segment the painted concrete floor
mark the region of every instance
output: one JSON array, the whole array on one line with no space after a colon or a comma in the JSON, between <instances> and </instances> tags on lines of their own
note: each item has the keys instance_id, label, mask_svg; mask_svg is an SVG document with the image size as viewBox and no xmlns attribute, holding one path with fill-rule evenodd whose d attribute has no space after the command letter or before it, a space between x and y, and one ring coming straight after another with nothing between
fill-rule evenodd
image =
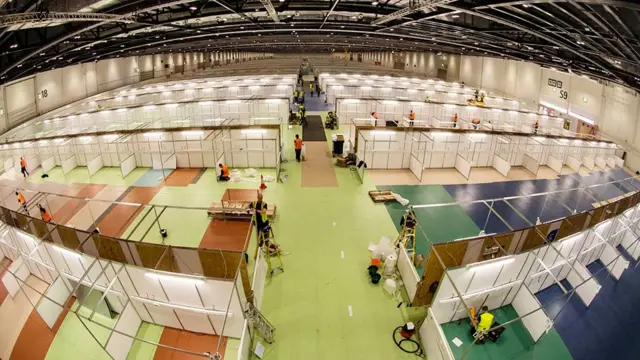
<instances>
[{"instance_id":1,"label":"painted concrete floor","mask_svg":"<svg viewBox=\"0 0 640 360\"><path fill-rule=\"evenodd\" d=\"M268 347L264 358L269 360L308 359L411 359L415 357L399 351L391 339L391 331L404 322L396 301L383 293L382 287L370 285L365 276L369 253L367 247L370 242L376 242L383 236L395 237L403 209L395 205L373 205L367 192L376 188L373 175L365 174L362 185L356 175L348 169L323 166L331 181L319 181L311 176L314 184L305 186L305 171L305 163L296 163L293 154L293 136L302 132L298 126L284 131L285 151L290 161L285 166L286 183L267 183L265 201L278 206L278 216L273 223L277 240L289 255L284 257L285 272L267 279L262 312L277 329L277 341ZM218 183L213 168L202 172L190 170L179 171L162 181L157 173L138 168L123 180L118 169L104 168L90 178L86 169L79 168L64 176L59 168L54 168L47 179L42 179L36 170L26 183L18 181L6 183L10 186L39 186L56 193L82 197L84 202L67 203L61 196L47 196L48 204L61 213L65 223L87 230L97 225L102 233L155 243L163 241L150 220L158 211L160 225L168 230L169 236L163 240L165 244L197 247L209 240L210 221L204 209L214 201L219 201L228 189L257 189L259 180L236 183ZM456 205L444 209L420 210L424 225L417 252L426 251L428 241L441 242L476 235L484 225L479 223L477 214L462 206ZM513 185L473 185L479 188L454 188L437 185L410 185L406 183L391 188L415 203L453 203L462 197L475 198L512 189ZM66 354L86 354L86 358L99 358L99 350L88 342L79 345L74 339L87 335L86 329L67 315L54 339L46 358L61 359ZM156 355L156 348L138 341L130 352L129 359L153 359ZM159 326L143 324L137 333L148 341L159 341L166 330ZM331 147L331 131L326 131L325 152L321 143L312 144L314 156L325 156ZM552 179L554 187L579 182L580 177ZM529 188L546 188L553 185L523 178ZM200 206L203 210L175 210L164 206ZM622 174L593 176L588 179L594 183ZM140 207L124 204L113 206L99 200L144 204ZM230 340L228 345L229 355L237 351L237 342ZM617 192L611 189L596 196L607 196ZM266 175L276 176L273 170L259 171ZM561 352L565 345L554 342ZM514 190L521 193L525 185L521 185ZM495 180L489 174L486 180L479 183ZM71 207L73 216L64 216ZM86 184L101 184L91 188Z\"/></svg>"}]
</instances>

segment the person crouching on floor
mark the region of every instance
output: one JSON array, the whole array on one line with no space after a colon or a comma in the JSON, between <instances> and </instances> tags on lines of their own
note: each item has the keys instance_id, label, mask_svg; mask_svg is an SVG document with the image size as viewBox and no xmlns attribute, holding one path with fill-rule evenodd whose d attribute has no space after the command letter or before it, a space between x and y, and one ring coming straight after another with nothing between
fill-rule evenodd
<instances>
[{"instance_id":1,"label":"person crouching on floor","mask_svg":"<svg viewBox=\"0 0 640 360\"><path fill-rule=\"evenodd\" d=\"M227 166L223 164L219 164L219 168L221 169L220 174L218 178L219 181L229 181L230 179L229 174L229 170Z\"/></svg>"}]
</instances>

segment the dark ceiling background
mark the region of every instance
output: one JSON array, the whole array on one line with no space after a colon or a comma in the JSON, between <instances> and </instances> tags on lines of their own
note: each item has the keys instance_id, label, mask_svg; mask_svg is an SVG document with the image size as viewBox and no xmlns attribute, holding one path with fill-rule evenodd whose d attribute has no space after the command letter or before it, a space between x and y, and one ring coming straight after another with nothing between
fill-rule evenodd
<instances>
[{"instance_id":1,"label":"dark ceiling background","mask_svg":"<svg viewBox=\"0 0 640 360\"><path fill-rule=\"evenodd\" d=\"M548 66L570 69L574 72L640 88L640 3L629 1L597 0L532 0L516 1L448 0L391 0L373 1L335 0L326 1L260 0L233 1L229 0L170 1L162 0L111 0L93 1L0 0L0 79L2 83L34 73L68 65L115 57L176 52L252 51L261 52L395 51L427 51L471 55L490 56L529 61Z\"/></svg>"}]
</instances>

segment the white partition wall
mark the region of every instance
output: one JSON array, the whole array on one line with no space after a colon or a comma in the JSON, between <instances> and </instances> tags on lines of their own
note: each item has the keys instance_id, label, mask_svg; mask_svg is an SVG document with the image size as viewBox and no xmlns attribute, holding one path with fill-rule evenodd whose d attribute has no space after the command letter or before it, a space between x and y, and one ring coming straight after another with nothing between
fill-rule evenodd
<instances>
[{"instance_id":1,"label":"white partition wall","mask_svg":"<svg viewBox=\"0 0 640 360\"><path fill-rule=\"evenodd\" d=\"M3 284L7 290L8 294L13 298L17 295L29 274L29 271L26 265L24 265L24 260L20 257L12 262L7 271L3 274L2 279Z\"/></svg>"},{"instance_id":2,"label":"white partition wall","mask_svg":"<svg viewBox=\"0 0 640 360\"><path fill-rule=\"evenodd\" d=\"M397 266L399 271L407 293L410 303L413 302L417 289L420 278L410 257L407 251L403 246L398 247L398 255Z\"/></svg>"},{"instance_id":3,"label":"white partition wall","mask_svg":"<svg viewBox=\"0 0 640 360\"><path fill-rule=\"evenodd\" d=\"M555 156L554 155L550 155L547 159L547 166L548 166L557 173L559 174L562 172L563 162Z\"/></svg>"},{"instance_id":4,"label":"white partition wall","mask_svg":"<svg viewBox=\"0 0 640 360\"><path fill-rule=\"evenodd\" d=\"M61 164L63 172L63 174L67 174L71 171L77 167L76 157L77 156L73 155L63 160Z\"/></svg>"},{"instance_id":5,"label":"white partition wall","mask_svg":"<svg viewBox=\"0 0 640 360\"><path fill-rule=\"evenodd\" d=\"M378 126L384 125L386 121L392 121L399 126L410 127L408 116L412 110L415 114L414 127L423 127L427 126L442 128L453 128L472 129L527 133L533 134L536 121L540 124L537 134L544 134L563 135L563 120L559 118L551 118L533 113L528 113L481 107L444 103L427 102L420 100L397 99L393 100L350 97L340 97L335 100L336 112L341 123L347 123L354 119L367 119L373 111L379 115ZM478 124L473 124L475 119ZM453 121L457 118L457 123Z\"/></svg>"},{"instance_id":6,"label":"white partition wall","mask_svg":"<svg viewBox=\"0 0 640 360\"><path fill-rule=\"evenodd\" d=\"M511 304L519 315L521 313L523 323L529 332L533 339L536 343L546 332L546 331L552 327L552 322L549 318L536 298L529 290L526 286L521 286L517 292Z\"/></svg>"},{"instance_id":7,"label":"white partition wall","mask_svg":"<svg viewBox=\"0 0 640 360\"><path fill-rule=\"evenodd\" d=\"M118 319L114 329L117 331L112 332L106 343L106 349L113 358L115 360L126 360L129 352L133 343L133 339L143 321L137 313L133 304L130 301L125 307Z\"/></svg>"},{"instance_id":8,"label":"white partition wall","mask_svg":"<svg viewBox=\"0 0 640 360\"><path fill-rule=\"evenodd\" d=\"M55 167L55 158L52 156L51 156L42 161L42 168L44 173L46 173L48 172Z\"/></svg>"},{"instance_id":9,"label":"white partition wall","mask_svg":"<svg viewBox=\"0 0 640 360\"><path fill-rule=\"evenodd\" d=\"M582 165L583 165L589 170L594 170L595 166L595 160L593 156L591 155L584 155L582 158Z\"/></svg>"},{"instance_id":10,"label":"white partition wall","mask_svg":"<svg viewBox=\"0 0 640 360\"><path fill-rule=\"evenodd\" d=\"M524 168L531 172L533 174L537 176L540 165L536 159L535 159L531 156L527 154L525 154L523 160L523 164Z\"/></svg>"},{"instance_id":11,"label":"white partition wall","mask_svg":"<svg viewBox=\"0 0 640 360\"><path fill-rule=\"evenodd\" d=\"M461 326L459 320L469 317L469 310L486 306L491 310L511 305L518 315L517 319L510 319L507 323L520 320L535 341L540 340L553 325L535 294L552 286L559 286L564 290L566 299L574 295L589 307L602 287L586 266L598 260L605 266L601 270L611 273L611 281L617 281L630 264L620 253L620 245L628 253L637 258L640 254L637 250L640 239L637 235L636 224L640 219L640 206L636 206L595 226L528 251L446 269L440 281L429 310L433 312L427 319L421 330L429 328L429 339L423 339L425 351L435 358L442 358L437 341L439 330L431 321L453 327ZM442 342L448 346L476 346L466 342L458 343L456 339L448 338ZM502 324L508 332L509 326ZM570 286L566 286L565 279Z\"/></svg>"},{"instance_id":12,"label":"white partition wall","mask_svg":"<svg viewBox=\"0 0 640 360\"><path fill-rule=\"evenodd\" d=\"M229 133L229 137L223 139L225 156L225 160L229 166L239 168L255 168L276 167L277 153L279 142L279 137L278 130L274 129L257 129L232 129Z\"/></svg>"},{"instance_id":13,"label":"white partition wall","mask_svg":"<svg viewBox=\"0 0 640 360\"><path fill-rule=\"evenodd\" d=\"M88 171L90 176L94 175L96 173L104 166L103 163L103 159L102 155L98 153L99 154L96 154L94 158L88 161L87 166Z\"/></svg>"},{"instance_id":14,"label":"white partition wall","mask_svg":"<svg viewBox=\"0 0 640 360\"><path fill-rule=\"evenodd\" d=\"M61 304L66 304L68 298L72 295L69 286L64 282L63 277L57 277L55 281L50 285L44 295L36 306L36 310L42 318L49 328L53 329L56 322L64 310L63 306L58 305Z\"/></svg>"},{"instance_id":15,"label":"white partition wall","mask_svg":"<svg viewBox=\"0 0 640 360\"><path fill-rule=\"evenodd\" d=\"M99 259L47 242L43 242L17 229L9 227L0 237L2 254L6 245L19 250L20 255L1 279L13 298L29 275L33 275L50 283L35 309L49 327L53 327L72 295L77 296L81 306L85 307L93 314L78 312L72 316L78 316L82 322L90 322L93 315L100 311L76 293L81 287L99 292L109 304L109 310L119 314L104 344L107 352L115 359L126 359L134 337L143 321L190 331L240 339L245 328L244 305L246 300L240 279L226 280L208 278L198 275L165 272ZM257 268L264 270L266 266L263 259ZM263 284L266 270L260 276ZM88 245L82 245L87 251Z\"/></svg>"},{"instance_id":16,"label":"white partition wall","mask_svg":"<svg viewBox=\"0 0 640 360\"><path fill-rule=\"evenodd\" d=\"M568 155L567 158L566 164L574 171L579 171L582 164L581 160L571 155Z\"/></svg>"},{"instance_id":17,"label":"white partition wall","mask_svg":"<svg viewBox=\"0 0 640 360\"><path fill-rule=\"evenodd\" d=\"M508 174L511 168L511 165L505 160L497 154L495 154L493 158L492 167L501 174L505 177L508 177Z\"/></svg>"},{"instance_id":18,"label":"white partition wall","mask_svg":"<svg viewBox=\"0 0 640 360\"><path fill-rule=\"evenodd\" d=\"M135 157L132 153L131 155L123 160L120 164L121 173L123 178L127 176L132 171L136 168L136 161Z\"/></svg>"},{"instance_id":19,"label":"white partition wall","mask_svg":"<svg viewBox=\"0 0 640 360\"><path fill-rule=\"evenodd\" d=\"M419 330L420 335L422 342L422 346L429 360L454 360L455 358L452 353L442 329L439 325L440 323L436 318L431 308L427 308L427 316Z\"/></svg>"}]
</instances>

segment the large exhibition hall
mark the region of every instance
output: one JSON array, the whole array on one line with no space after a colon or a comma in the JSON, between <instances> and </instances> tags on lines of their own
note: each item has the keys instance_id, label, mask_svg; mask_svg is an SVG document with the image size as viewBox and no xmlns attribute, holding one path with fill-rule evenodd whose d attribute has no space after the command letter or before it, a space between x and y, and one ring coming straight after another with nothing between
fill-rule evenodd
<instances>
[{"instance_id":1,"label":"large exhibition hall","mask_svg":"<svg viewBox=\"0 0 640 360\"><path fill-rule=\"evenodd\" d=\"M0 0L0 360L380 360L397 359L458 360L631 360L639 358L640 285L640 2L629 0Z\"/></svg>"}]
</instances>

